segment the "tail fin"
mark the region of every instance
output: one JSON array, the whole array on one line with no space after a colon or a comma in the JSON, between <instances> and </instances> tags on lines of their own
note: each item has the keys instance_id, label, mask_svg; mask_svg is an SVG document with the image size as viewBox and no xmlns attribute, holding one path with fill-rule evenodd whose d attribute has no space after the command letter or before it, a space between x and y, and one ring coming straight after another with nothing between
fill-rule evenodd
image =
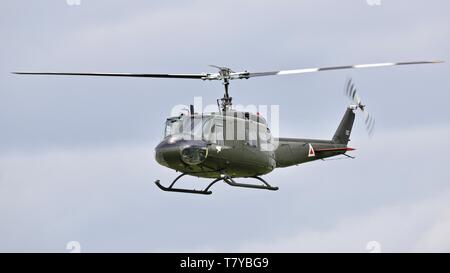
<instances>
[{"instance_id":1,"label":"tail fin","mask_svg":"<svg viewBox=\"0 0 450 273\"><path fill-rule=\"evenodd\" d=\"M350 138L350 136L354 121L355 117L355 113L354 113L352 108L348 107L336 131L333 137L332 141L339 144L345 144L345 145L349 142Z\"/></svg>"}]
</instances>

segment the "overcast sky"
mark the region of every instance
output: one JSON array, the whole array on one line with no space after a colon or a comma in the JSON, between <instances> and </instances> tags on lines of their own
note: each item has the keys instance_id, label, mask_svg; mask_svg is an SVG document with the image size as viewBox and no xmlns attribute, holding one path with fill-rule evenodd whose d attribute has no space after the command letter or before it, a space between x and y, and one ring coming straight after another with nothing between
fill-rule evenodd
<instances>
[{"instance_id":1,"label":"overcast sky","mask_svg":"<svg viewBox=\"0 0 450 273\"><path fill-rule=\"evenodd\" d=\"M91 71L151 73L186 73L215 72L208 64L228 66L236 70L264 71L335 65L440 59L450 62L450 3L446 1L381 1L381 6L369 6L365 0L331 1L146 1L81 0L80 6L69 6L65 0L26 1L6 0L0 10L0 251L65 251L68 241L79 241L83 251L306 251L366 252L368 242L378 241L383 252L450 251L450 176L448 157L450 150L450 68L447 64L326 72L304 75L261 78L232 82L231 93L235 102L244 105L280 105L280 135L294 137L330 138L349 103L342 93L346 77L352 77L377 123L375 137L368 139L361 117L357 117L350 146L357 148L354 160L319 161L285 169L277 169L265 177L270 183L281 188L276 192L232 188L226 185L215 185L211 197L161 192L153 183L157 178L168 184L177 174L154 161L154 148L161 139L164 121L175 104L192 104L195 97L202 97L206 105L222 95L221 83L186 80L17 76L9 73L17 70ZM185 186L203 187L209 180L187 177Z\"/></svg>"}]
</instances>

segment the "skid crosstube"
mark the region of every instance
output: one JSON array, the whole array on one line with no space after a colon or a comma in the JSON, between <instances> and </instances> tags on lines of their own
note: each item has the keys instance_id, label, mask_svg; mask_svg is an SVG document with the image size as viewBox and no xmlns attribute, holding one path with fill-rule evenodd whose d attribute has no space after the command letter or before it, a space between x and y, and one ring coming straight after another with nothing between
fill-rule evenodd
<instances>
[{"instance_id":1,"label":"skid crosstube","mask_svg":"<svg viewBox=\"0 0 450 273\"><path fill-rule=\"evenodd\" d=\"M223 180L226 183L231 186L258 189L262 189L275 191L278 190L278 187L274 187L269 184L265 180L258 176L250 177L248 178L253 178L260 181L265 185L260 185L241 183L235 182L234 179L226 174L223 174L222 177L218 178L214 180L203 190L188 189L180 188L175 188L173 187L178 180L187 173L183 173L175 178L173 182L171 183L169 187L164 187L166 186L161 185L160 180L156 180L155 183L161 190L165 191L176 192L187 193L198 194L209 195L212 193L209 189L216 183Z\"/></svg>"}]
</instances>

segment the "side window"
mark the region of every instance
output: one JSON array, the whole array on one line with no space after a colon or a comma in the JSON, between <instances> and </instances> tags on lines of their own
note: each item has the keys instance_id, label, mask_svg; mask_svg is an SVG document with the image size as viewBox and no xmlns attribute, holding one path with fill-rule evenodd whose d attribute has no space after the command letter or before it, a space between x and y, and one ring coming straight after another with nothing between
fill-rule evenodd
<instances>
[{"instance_id":1,"label":"side window","mask_svg":"<svg viewBox=\"0 0 450 273\"><path fill-rule=\"evenodd\" d=\"M245 120L238 118L235 119L236 127L236 140L238 140L243 141L247 139L248 135L247 136L246 124Z\"/></svg>"},{"instance_id":2,"label":"side window","mask_svg":"<svg viewBox=\"0 0 450 273\"><path fill-rule=\"evenodd\" d=\"M260 143L260 149L263 151L274 151L274 145L272 142L272 138L271 133L269 128L265 125L260 124L258 128L259 139Z\"/></svg>"},{"instance_id":3,"label":"side window","mask_svg":"<svg viewBox=\"0 0 450 273\"><path fill-rule=\"evenodd\" d=\"M235 134L235 120L237 120L233 117L227 116L224 124L225 126L224 131L224 140L227 141L233 141L236 139Z\"/></svg>"},{"instance_id":4,"label":"side window","mask_svg":"<svg viewBox=\"0 0 450 273\"><path fill-rule=\"evenodd\" d=\"M220 145L224 145L224 133L223 126L224 125L220 124L220 120L215 120L211 127L209 135L209 138L208 138L211 143L214 143Z\"/></svg>"},{"instance_id":5,"label":"side window","mask_svg":"<svg viewBox=\"0 0 450 273\"><path fill-rule=\"evenodd\" d=\"M267 150L268 139L267 130L266 126L263 124L258 124L258 133L259 137L260 145L261 150Z\"/></svg>"},{"instance_id":6,"label":"side window","mask_svg":"<svg viewBox=\"0 0 450 273\"><path fill-rule=\"evenodd\" d=\"M257 146L258 142L257 127L257 123L249 120L247 123L248 125L248 137L247 141L250 146L258 147Z\"/></svg>"},{"instance_id":7,"label":"side window","mask_svg":"<svg viewBox=\"0 0 450 273\"><path fill-rule=\"evenodd\" d=\"M209 141L213 143L216 143L215 130L215 126L214 123L211 127L211 129L209 135Z\"/></svg>"},{"instance_id":8,"label":"side window","mask_svg":"<svg viewBox=\"0 0 450 273\"><path fill-rule=\"evenodd\" d=\"M224 145L223 130L223 126L218 124L216 124L214 125L215 129L215 143L219 145Z\"/></svg>"}]
</instances>

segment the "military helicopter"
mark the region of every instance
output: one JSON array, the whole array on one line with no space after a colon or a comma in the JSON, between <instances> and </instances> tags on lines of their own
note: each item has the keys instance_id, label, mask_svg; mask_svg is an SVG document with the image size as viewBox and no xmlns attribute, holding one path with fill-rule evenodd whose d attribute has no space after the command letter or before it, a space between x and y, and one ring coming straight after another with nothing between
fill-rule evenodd
<instances>
[{"instance_id":1,"label":"military helicopter","mask_svg":"<svg viewBox=\"0 0 450 273\"><path fill-rule=\"evenodd\" d=\"M277 168L281 168L298 165L307 162L341 155L354 158L346 153L355 149L347 146L353 126L356 109L361 111L366 115L364 119L369 135L373 134L375 119L367 113L365 106L362 102L352 81L348 80L345 87L345 93L353 101L347 108L337 129L331 139L327 140L314 139L273 137L267 123L266 119L257 113L233 110L232 99L229 95L229 86L231 80L268 76L300 74L325 71L394 66L441 63L443 61L416 61L414 62L382 63L311 68L262 72L235 72L229 68L212 65L211 66L218 69L217 73L183 74L144 74L122 73L77 73L55 72L12 72L15 74L44 75L95 76L162 78L179 79L197 79L205 81L214 80L222 81L225 91L223 97L217 100L218 111L209 113L196 113L192 104L188 112L167 118L165 125L164 138L155 149L155 159L161 165L181 173L166 188L156 179L155 184L163 191L203 194L211 194L210 188L216 183L222 181L231 186L276 191L279 187L272 186L261 177ZM213 179L204 189L200 190L174 187L177 182L185 175ZM252 178L260 181L260 184L236 182L236 178Z\"/></svg>"}]
</instances>

